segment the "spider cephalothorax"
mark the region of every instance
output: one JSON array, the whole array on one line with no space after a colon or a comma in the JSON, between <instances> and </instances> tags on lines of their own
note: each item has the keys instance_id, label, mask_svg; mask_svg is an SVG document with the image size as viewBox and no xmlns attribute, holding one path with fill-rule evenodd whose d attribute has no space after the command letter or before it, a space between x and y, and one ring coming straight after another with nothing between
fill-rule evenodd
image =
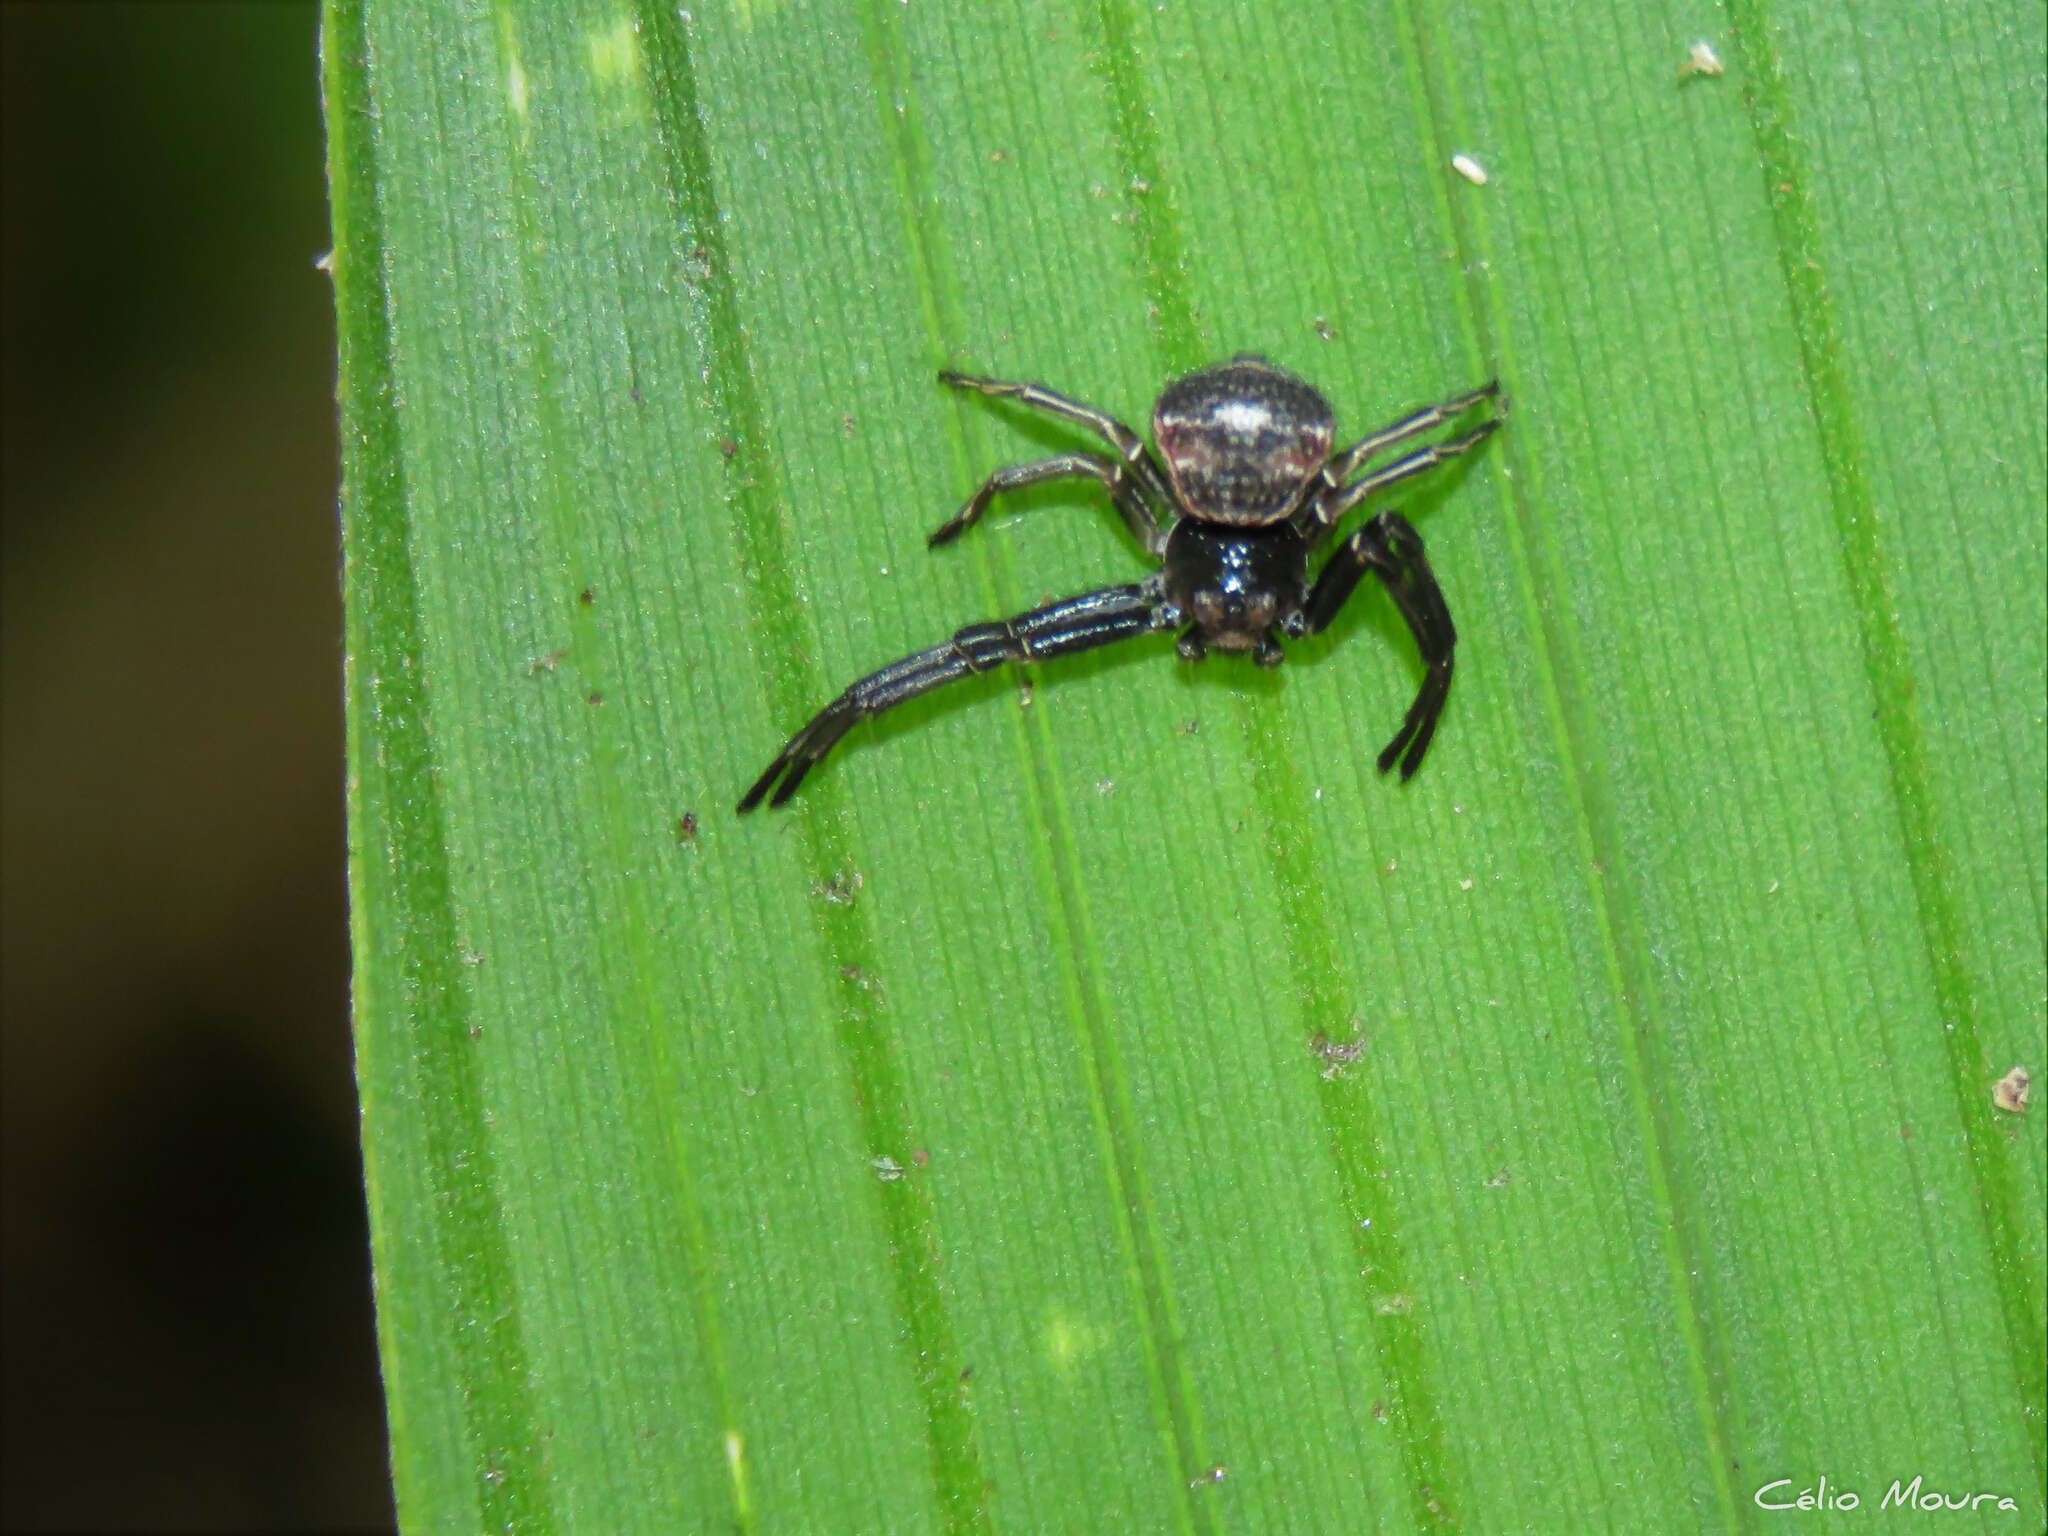
<instances>
[{"instance_id":1,"label":"spider cephalothorax","mask_svg":"<svg viewBox=\"0 0 2048 1536\"><path fill-rule=\"evenodd\" d=\"M1159 458L1122 421L1036 384L940 373L949 386L1012 398L1095 430L1117 454L1069 453L997 470L929 540L933 546L949 542L979 519L997 493L1057 477L1084 475L1102 481L1129 529L1160 568L1144 582L1108 587L1003 620L963 628L948 642L914 654L857 681L796 734L739 803L739 812L788 801L807 772L857 721L968 673L1088 648L1144 632L1183 626L1178 654L1196 662L1210 649L1249 653L1263 666L1281 663L1281 640L1325 629L1368 569L1378 574L1416 637L1427 671L1401 729L1378 757L1381 772L1399 762L1403 779L1413 775L1430 743L1452 676L1455 630L1415 529L1395 511L1382 512L1347 536L1311 582L1308 557L1367 496L1473 449L1500 425L1505 403L1462 434L1421 446L1361 474L1369 460L1500 396L1495 382L1414 412L1333 454L1335 415L1322 395L1296 376L1251 353L1176 379L1161 393L1152 417Z\"/></svg>"}]
</instances>

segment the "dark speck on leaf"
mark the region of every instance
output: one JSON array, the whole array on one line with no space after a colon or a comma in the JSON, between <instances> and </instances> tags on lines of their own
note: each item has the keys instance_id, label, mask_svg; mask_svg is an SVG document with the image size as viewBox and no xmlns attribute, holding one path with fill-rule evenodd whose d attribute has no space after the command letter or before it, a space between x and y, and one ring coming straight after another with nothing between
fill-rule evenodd
<instances>
[{"instance_id":1,"label":"dark speck on leaf","mask_svg":"<svg viewBox=\"0 0 2048 1536\"><path fill-rule=\"evenodd\" d=\"M851 905L864 884L864 877L859 870L840 869L827 880L814 881L812 889L814 895L830 904L842 906Z\"/></svg>"}]
</instances>

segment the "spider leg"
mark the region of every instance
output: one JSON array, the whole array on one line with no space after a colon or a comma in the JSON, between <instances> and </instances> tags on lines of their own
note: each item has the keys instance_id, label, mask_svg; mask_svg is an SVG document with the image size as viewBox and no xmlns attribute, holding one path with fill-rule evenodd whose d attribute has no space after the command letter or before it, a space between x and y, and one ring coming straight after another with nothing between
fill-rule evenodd
<instances>
[{"instance_id":1,"label":"spider leg","mask_svg":"<svg viewBox=\"0 0 2048 1536\"><path fill-rule=\"evenodd\" d=\"M1318 576L1305 608L1306 629L1313 634L1328 626L1368 570L1377 572L1412 631L1428 671L1399 731L1378 756L1378 767L1384 774L1399 759L1403 781L1413 776L1426 752L1443 709L1452 675L1456 633L1442 593L1425 557L1423 543L1412 525L1396 511L1378 514L1339 545Z\"/></svg>"},{"instance_id":2,"label":"spider leg","mask_svg":"<svg viewBox=\"0 0 2048 1536\"><path fill-rule=\"evenodd\" d=\"M943 370L938 374L940 381L956 389L972 390L993 396L1008 398L1094 430L1114 447L1150 502L1148 512L1178 509L1164 472L1141 437L1123 422L1105 412L1033 382L999 380ZM1146 547L1156 555L1164 542L1159 531L1155 530Z\"/></svg>"},{"instance_id":3,"label":"spider leg","mask_svg":"<svg viewBox=\"0 0 2048 1536\"><path fill-rule=\"evenodd\" d=\"M1499 398L1499 381L1489 381L1486 385L1416 411L1333 455L1318 473L1322 488L1310 496L1296 517L1297 525L1312 542L1330 533L1343 516L1373 493L1470 451L1498 429L1506 414L1505 403L1491 416L1466 433L1403 455L1351 484L1345 484L1371 457L1455 418L1482 401Z\"/></svg>"},{"instance_id":4,"label":"spider leg","mask_svg":"<svg viewBox=\"0 0 2048 1536\"><path fill-rule=\"evenodd\" d=\"M1482 400L1498 399L1500 386L1498 380L1491 380L1482 386L1452 398L1423 407L1393 423L1369 434L1332 457L1325 466L1334 484L1340 484L1357 472L1368 459L1387 449L1458 417ZM1506 414L1503 405L1498 414Z\"/></svg>"},{"instance_id":5,"label":"spider leg","mask_svg":"<svg viewBox=\"0 0 2048 1536\"><path fill-rule=\"evenodd\" d=\"M1005 662L1033 660L1087 649L1160 627L1166 609L1151 585L1125 584L1082 594L1005 620L962 627L949 641L901 659L855 682L795 734L736 806L740 815L751 811L774 789L770 804L779 807L790 799L809 770L859 721L961 677L989 670Z\"/></svg>"},{"instance_id":6,"label":"spider leg","mask_svg":"<svg viewBox=\"0 0 2048 1536\"><path fill-rule=\"evenodd\" d=\"M1314 520L1324 530L1332 529L1349 512L1364 500L1389 486L1425 472L1472 450L1499 428L1502 418L1491 417L1466 433L1408 453L1332 493L1327 493L1310 504Z\"/></svg>"},{"instance_id":7,"label":"spider leg","mask_svg":"<svg viewBox=\"0 0 2048 1536\"><path fill-rule=\"evenodd\" d=\"M951 542L981 518L996 494L1056 478L1083 475L1102 481L1129 528L1147 552L1157 558L1164 548L1159 524L1121 465L1099 455L1074 453L996 469L955 515L928 536L929 548Z\"/></svg>"}]
</instances>

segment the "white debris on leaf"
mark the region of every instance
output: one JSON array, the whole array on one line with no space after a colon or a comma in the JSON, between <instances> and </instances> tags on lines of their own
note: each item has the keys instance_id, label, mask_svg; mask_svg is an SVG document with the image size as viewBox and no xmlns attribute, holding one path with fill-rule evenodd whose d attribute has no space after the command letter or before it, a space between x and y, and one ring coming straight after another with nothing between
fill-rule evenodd
<instances>
[{"instance_id":1,"label":"white debris on leaf","mask_svg":"<svg viewBox=\"0 0 2048 1536\"><path fill-rule=\"evenodd\" d=\"M1704 40L1693 42L1686 61L1680 66L1678 73L1681 79L1694 76L1719 77L1724 73L1724 67L1712 45Z\"/></svg>"}]
</instances>

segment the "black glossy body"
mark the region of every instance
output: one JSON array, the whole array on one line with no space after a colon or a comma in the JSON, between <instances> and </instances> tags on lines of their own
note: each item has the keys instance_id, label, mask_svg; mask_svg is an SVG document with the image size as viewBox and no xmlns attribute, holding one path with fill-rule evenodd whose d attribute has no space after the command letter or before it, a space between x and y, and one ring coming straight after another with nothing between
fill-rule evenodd
<instances>
[{"instance_id":1,"label":"black glossy body","mask_svg":"<svg viewBox=\"0 0 2048 1536\"><path fill-rule=\"evenodd\" d=\"M1276 636L1303 634L1309 594L1307 539L1289 522L1242 526L1187 517L1175 523L1168 534L1162 574L1166 599L1190 627L1180 646L1182 656L1195 661L1210 647L1229 652L1252 652L1263 663L1276 666L1281 658Z\"/></svg>"},{"instance_id":2,"label":"black glossy body","mask_svg":"<svg viewBox=\"0 0 2048 1536\"><path fill-rule=\"evenodd\" d=\"M1367 462L1499 396L1495 382L1413 412L1334 454L1335 417L1324 396L1296 376L1251 353L1174 380L1161 394L1152 415L1159 456L1121 420L1038 384L940 373L946 384L1016 401L1094 430L1115 450L1114 456L1073 452L998 469L929 540L937 547L976 523L997 494L1046 480L1083 475L1102 483L1128 529L1160 567L1145 582L1107 587L1002 620L967 626L945 641L860 678L794 736L737 805L740 812L788 802L807 773L856 722L955 679L1002 665L1050 657L1157 630L1179 627L1178 654L1197 662L1213 647L1275 667L1285 658L1280 641L1326 628L1368 570L1378 575L1415 636L1426 674L1400 729L1379 755L1378 768L1412 776L1431 741L1452 677L1455 629L1415 529L1395 511L1379 513L1343 540L1311 580L1309 558L1365 498L1471 450L1499 427L1496 413L1457 436L1415 448L1368 471Z\"/></svg>"}]
</instances>

